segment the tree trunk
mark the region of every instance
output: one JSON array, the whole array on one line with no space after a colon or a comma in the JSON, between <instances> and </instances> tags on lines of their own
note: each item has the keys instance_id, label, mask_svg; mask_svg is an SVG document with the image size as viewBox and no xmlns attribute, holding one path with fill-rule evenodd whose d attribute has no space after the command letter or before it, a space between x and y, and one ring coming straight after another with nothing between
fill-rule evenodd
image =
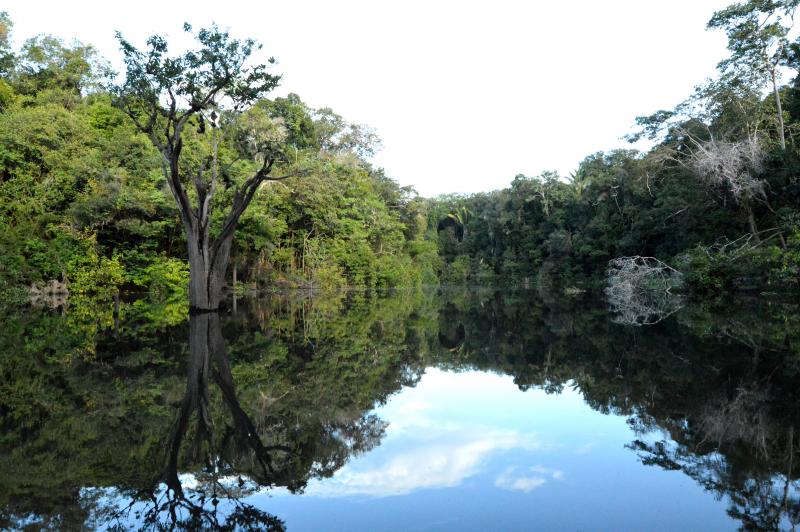
<instances>
[{"instance_id":1,"label":"tree trunk","mask_svg":"<svg viewBox=\"0 0 800 532\"><path fill-rule=\"evenodd\" d=\"M759 236L757 226L755 220L754 214L752 208L748 208L748 225L754 241L757 245L761 241Z\"/></svg>"},{"instance_id":2,"label":"tree trunk","mask_svg":"<svg viewBox=\"0 0 800 532\"><path fill-rule=\"evenodd\" d=\"M208 230L202 227L197 229L187 230L188 236L188 251L190 274L189 292L190 306L190 311L201 312L218 310L223 297L223 290L233 237L233 232L209 245Z\"/></svg>"},{"instance_id":3,"label":"tree trunk","mask_svg":"<svg viewBox=\"0 0 800 532\"><path fill-rule=\"evenodd\" d=\"M236 314L237 312L237 267L235 259L234 261L232 275L232 293L233 313Z\"/></svg>"},{"instance_id":4,"label":"tree trunk","mask_svg":"<svg viewBox=\"0 0 800 532\"><path fill-rule=\"evenodd\" d=\"M119 338L120 314L120 298L119 291L117 291L114 296L113 321L114 319L114 338Z\"/></svg>"},{"instance_id":5,"label":"tree trunk","mask_svg":"<svg viewBox=\"0 0 800 532\"><path fill-rule=\"evenodd\" d=\"M776 112L778 120L779 134L780 142L782 151L786 151L786 145L784 129L784 124L782 112L782 106L778 88L775 68L771 69L771 77L776 105Z\"/></svg>"}]
</instances>

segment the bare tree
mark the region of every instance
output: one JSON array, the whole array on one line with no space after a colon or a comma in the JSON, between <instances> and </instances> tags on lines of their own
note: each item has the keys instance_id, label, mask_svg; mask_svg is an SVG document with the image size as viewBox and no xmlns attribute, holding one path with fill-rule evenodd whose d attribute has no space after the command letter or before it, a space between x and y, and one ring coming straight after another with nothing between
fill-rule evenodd
<instances>
[{"instance_id":1,"label":"bare tree","mask_svg":"<svg viewBox=\"0 0 800 532\"><path fill-rule=\"evenodd\" d=\"M609 262L607 273L607 285L605 292L610 309L615 315L614 321L628 325L649 325L661 321L678 310L683 306L682 298L671 293L672 289L680 287L682 283L682 274L661 261L652 257L633 256L616 258Z\"/></svg>"},{"instance_id":2,"label":"bare tree","mask_svg":"<svg viewBox=\"0 0 800 532\"><path fill-rule=\"evenodd\" d=\"M767 199L764 181L754 176L763 171L764 153L756 136L752 135L742 141L722 141L713 138L703 143L689 136L694 148L689 157L689 165L701 179L712 185L721 186L732 194L736 202L744 208L747 214L749 228L754 238L758 240L758 232L753 211L753 205L756 200L767 204Z\"/></svg>"}]
</instances>

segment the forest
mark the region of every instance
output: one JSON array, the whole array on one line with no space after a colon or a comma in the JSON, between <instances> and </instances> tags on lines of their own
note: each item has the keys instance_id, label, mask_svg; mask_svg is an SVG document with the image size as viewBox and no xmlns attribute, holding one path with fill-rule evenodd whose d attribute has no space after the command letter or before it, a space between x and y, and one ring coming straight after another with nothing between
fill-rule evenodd
<instances>
[{"instance_id":1,"label":"forest","mask_svg":"<svg viewBox=\"0 0 800 532\"><path fill-rule=\"evenodd\" d=\"M771 292L797 289L800 271L800 161L797 140L800 112L800 44L790 32L797 1L751 2L735 4L714 14L707 29L727 33L729 56L719 63L717 75L698 85L693 93L673 109L660 110L636 119L636 126L626 137L631 143L646 139L654 143L649 151L619 150L589 154L568 177L548 170L535 177L517 175L507 189L467 196L453 195L440 198L431 206L440 228L450 228L439 240L439 251L445 263L440 275L447 283L477 283L507 282L571 288L595 286L612 259L623 257L655 257L682 273L684 288L702 294L752 290ZM780 75L791 79L790 84L780 85Z\"/></svg>"},{"instance_id":2,"label":"forest","mask_svg":"<svg viewBox=\"0 0 800 532\"><path fill-rule=\"evenodd\" d=\"M182 133L183 163L202 175L213 138L214 174L224 185L212 204L231 204L239 192L234 175L257 167L244 139L255 131L264 140L283 176L254 185L251 202L237 220L223 284L236 290L357 287L371 288L458 284L537 287L578 292L602 288L610 261L620 257L653 257L681 275L681 288L699 294L752 290L776 293L797 288L800 277L800 150L800 45L790 32L796 1L738 3L713 15L708 29L727 33L729 53L716 72L678 106L638 118L628 140L648 140L653 147L643 152L632 149L590 154L567 177L548 170L537 176L516 175L508 188L484 193L423 198L369 162L381 141L369 126L349 122L330 108L312 109L297 95L269 97L281 76L260 72L262 86L251 88L235 110L221 110L219 120L200 113ZM65 294L109 297L120 292L145 293L156 299L185 298L189 278L187 234L180 226L184 218L158 148L132 113L107 62L90 44L66 43L54 36L38 35L15 49L11 45L13 21L0 14L0 299L10 303ZM120 36L130 86L137 57L145 57ZM207 232L220 235L227 227L221 212L208 210ZM228 39L228 34L213 28L195 34L208 53L215 38ZM158 57L166 73L166 42L154 36L149 42L151 58ZM197 203L207 193L198 188L185 197ZM180 67L191 71L190 56Z\"/></svg>"},{"instance_id":3,"label":"forest","mask_svg":"<svg viewBox=\"0 0 800 532\"><path fill-rule=\"evenodd\" d=\"M109 294L118 291L143 291L162 299L185 293L189 275L186 256L186 237L180 226L180 214L163 175L159 153L114 102L108 86L108 66L90 45L67 44L52 36L40 36L26 42L17 54L9 50L10 20L2 16L2 78L0 82L0 286L6 299L18 297L22 286L37 294L66 285L70 294ZM301 170L302 176L286 182L266 182L240 220L231 252L231 273L253 288L311 286L329 288L347 286L367 287L410 286L434 282L435 242L426 238L425 202L409 188L400 186L366 160L381 142L369 127L348 122L329 108L311 109L295 94L283 98L259 99L247 112L246 119L277 137L292 159L287 165ZM193 131L186 144L199 142L200 134Z\"/></svg>"}]
</instances>

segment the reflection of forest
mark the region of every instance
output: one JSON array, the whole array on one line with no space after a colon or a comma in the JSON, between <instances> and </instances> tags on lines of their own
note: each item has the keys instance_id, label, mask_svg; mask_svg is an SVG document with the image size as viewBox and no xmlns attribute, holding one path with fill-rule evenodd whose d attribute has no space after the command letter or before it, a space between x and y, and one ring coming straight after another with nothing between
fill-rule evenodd
<instances>
[{"instance_id":1,"label":"reflection of forest","mask_svg":"<svg viewBox=\"0 0 800 532\"><path fill-rule=\"evenodd\" d=\"M598 411L626 416L639 437L629 445L648 464L683 471L707 489L727 498L730 514L747 529L777 529L794 527L800 520L800 487L797 470L800 412L800 312L796 305L767 305L750 299L712 308L692 304L667 321L647 328L621 326L600 306L551 303L548 307L521 294L476 298L474 294L453 294L452 302L444 306L439 318L442 330L457 331L462 323L465 334L457 350L451 346L438 362L443 365L461 364L511 374L521 388L540 387L554 392L571 382L578 386L588 404Z\"/></svg>"},{"instance_id":2,"label":"reflection of forest","mask_svg":"<svg viewBox=\"0 0 800 532\"><path fill-rule=\"evenodd\" d=\"M800 519L797 466L800 368L800 315L795 307L744 302L711 309L693 304L653 327L627 327L614 323L602 305L551 301L546 304L529 293L447 291L438 293L402 292L379 296L361 293L239 301L237 313L197 315L186 321L183 309L137 302L122 305L117 314L70 307L67 313L39 311L6 312L0 337L0 528L34 527L77 528L88 523L175 524L182 528L244 526L280 529L281 520L246 504L245 498L264 486L280 486L299 493L311 479L330 476L352 457L379 444L386 425L369 412L403 386L414 384L426 366L485 369L510 374L521 388L539 387L555 392L574 381L593 409L626 416L638 435L629 447L647 464L680 470L727 500L730 514L748 528L788 527Z\"/></svg>"}]
</instances>

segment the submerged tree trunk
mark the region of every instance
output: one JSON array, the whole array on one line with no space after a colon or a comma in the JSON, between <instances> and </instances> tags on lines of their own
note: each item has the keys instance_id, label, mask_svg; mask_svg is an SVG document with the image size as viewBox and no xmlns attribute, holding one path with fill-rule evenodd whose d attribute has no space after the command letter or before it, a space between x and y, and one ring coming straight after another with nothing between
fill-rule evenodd
<instances>
[{"instance_id":1,"label":"submerged tree trunk","mask_svg":"<svg viewBox=\"0 0 800 532\"><path fill-rule=\"evenodd\" d=\"M242 407L237 397L230 364L227 355L218 311L190 315L189 351L185 392L166 442L166 468L162 476L168 487L177 495L182 496L182 488L179 478L180 461L188 430L191 426L191 418L196 414L194 454L189 461L200 459L197 454L202 453L209 464L223 456L224 441L216 441L214 424L211 415L209 382L213 382L219 389L232 424L229 428L236 443L233 447L241 453L252 456L254 469L249 472L251 478L264 485L269 484L274 473L272 453L279 451L283 453L291 452L290 448L280 445L266 446L261 440L255 424ZM236 463L236 457L228 457L231 463Z\"/></svg>"}]
</instances>

